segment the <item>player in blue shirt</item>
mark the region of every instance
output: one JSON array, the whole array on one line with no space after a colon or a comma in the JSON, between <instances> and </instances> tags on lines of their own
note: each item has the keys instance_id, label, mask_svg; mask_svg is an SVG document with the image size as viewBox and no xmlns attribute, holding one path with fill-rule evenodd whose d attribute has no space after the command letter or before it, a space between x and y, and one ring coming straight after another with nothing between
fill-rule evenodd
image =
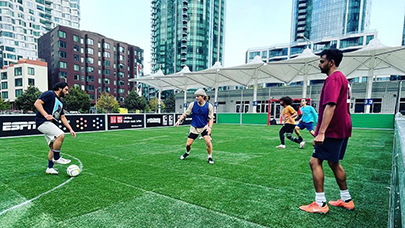
<instances>
[{"instance_id":1,"label":"player in blue shirt","mask_svg":"<svg viewBox=\"0 0 405 228\"><path fill-rule=\"evenodd\" d=\"M190 154L191 146L196 138L201 134L206 142L208 157L208 164L214 164L212 157L212 152L213 148L212 146L211 137L210 137L213 124L213 105L207 102L208 98L207 95L203 89L198 89L195 93L196 101L192 102L189 106L185 113L182 114L179 119L174 126L179 126L185 117L192 114L192 120L188 137L186 144L186 152L179 158L183 160Z\"/></svg>"},{"instance_id":2,"label":"player in blue shirt","mask_svg":"<svg viewBox=\"0 0 405 228\"><path fill-rule=\"evenodd\" d=\"M300 109L302 116L299 122L295 128L295 131L299 138L302 139L299 130L307 129L313 137L315 137L314 126L314 122L318 120L318 115L313 107L307 105L306 99L301 99L301 105ZM300 148L304 148L305 143L303 140L300 144Z\"/></svg>"},{"instance_id":3,"label":"player in blue shirt","mask_svg":"<svg viewBox=\"0 0 405 228\"><path fill-rule=\"evenodd\" d=\"M35 118L37 129L41 132L45 134L45 138L50 149L48 156L48 168L46 169L46 173L56 175L59 173L53 168L54 163L61 164L67 164L71 162L69 159L65 159L60 156L60 152L64 139L64 133L54 122L61 120L64 125L69 129L70 133L75 139L76 133L74 132L64 114L63 108L63 104L60 99L64 97L68 94L69 89L67 83L63 82L58 82L53 86L53 90L44 92L40 96L36 101L34 105L37 111L36 118Z\"/></svg>"}]
</instances>

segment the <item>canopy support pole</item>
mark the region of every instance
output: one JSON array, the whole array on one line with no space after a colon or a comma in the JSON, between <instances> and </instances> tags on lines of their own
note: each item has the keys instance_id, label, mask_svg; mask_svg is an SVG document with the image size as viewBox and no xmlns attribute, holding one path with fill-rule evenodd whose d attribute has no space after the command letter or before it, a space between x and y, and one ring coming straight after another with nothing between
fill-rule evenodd
<instances>
[{"instance_id":1,"label":"canopy support pole","mask_svg":"<svg viewBox=\"0 0 405 228\"><path fill-rule=\"evenodd\" d=\"M161 89L159 89L158 92L158 112L160 115L161 111Z\"/></svg>"},{"instance_id":2,"label":"canopy support pole","mask_svg":"<svg viewBox=\"0 0 405 228\"><path fill-rule=\"evenodd\" d=\"M375 61L376 57L373 55L371 58L369 65L369 69L368 74L366 92L366 99L371 99L373 82L374 77ZM366 100L365 102L364 113L370 113L371 103Z\"/></svg>"}]
</instances>

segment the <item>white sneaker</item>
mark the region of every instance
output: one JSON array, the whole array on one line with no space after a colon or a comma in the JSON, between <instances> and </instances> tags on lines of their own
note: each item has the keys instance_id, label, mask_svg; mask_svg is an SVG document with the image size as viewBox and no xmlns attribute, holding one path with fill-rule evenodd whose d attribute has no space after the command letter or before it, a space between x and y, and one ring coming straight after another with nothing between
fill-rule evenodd
<instances>
[{"instance_id":1,"label":"white sneaker","mask_svg":"<svg viewBox=\"0 0 405 228\"><path fill-rule=\"evenodd\" d=\"M199 138L200 140L203 139L203 136L200 136Z\"/></svg>"},{"instance_id":2,"label":"white sneaker","mask_svg":"<svg viewBox=\"0 0 405 228\"><path fill-rule=\"evenodd\" d=\"M58 160L52 159L54 163L65 165L65 164L69 164L71 161L72 160L62 158L61 156Z\"/></svg>"},{"instance_id":3,"label":"white sneaker","mask_svg":"<svg viewBox=\"0 0 405 228\"><path fill-rule=\"evenodd\" d=\"M285 149L286 147L287 146L280 144L282 145L276 146L276 148L280 148Z\"/></svg>"},{"instance_id":4,"label":"white sneaker","mask_svg":"<svg viewBox=\"0 0 405 228\"><path fill-rule=\"evenodd\" d=\"M57 175L58 175L57 169L56 171L54 168L47 168L46 170L46 174Z\"/></svg>"},{"instance_id":5,"label":"white sneaker","mask_svg":"<svg viewBox=\"0 0 405 228\"><path fill-rule=\"evenodd\" d=\"M303 140L300 144L300 149L303 149L305 145L305 142Z\"/></svg>"}]
</instances>

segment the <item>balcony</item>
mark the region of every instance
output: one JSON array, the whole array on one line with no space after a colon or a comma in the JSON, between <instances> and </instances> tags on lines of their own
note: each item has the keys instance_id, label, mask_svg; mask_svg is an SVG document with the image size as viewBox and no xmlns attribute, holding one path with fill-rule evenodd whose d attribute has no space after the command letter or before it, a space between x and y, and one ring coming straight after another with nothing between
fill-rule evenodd
<instances>
[{"instance_id":1,"label":"balcony","mask_svg":"<svg viewBox=\"0 0 405 228\"><path fill-rule=\"evenodd\" d=\"M187 32L188 28L187 25L183 25L182 28L183 31Z\"/></svg>"},{"instance_id":2,"label":"balcony","mask_svg":"<svg viewBox=\"0 0 405 228\"><path fill-rule=\"evenodd\" d=\"M182 38L181 41L183 44L186 43L187 43L187 38Z\"/></svg>"}]
</instances>

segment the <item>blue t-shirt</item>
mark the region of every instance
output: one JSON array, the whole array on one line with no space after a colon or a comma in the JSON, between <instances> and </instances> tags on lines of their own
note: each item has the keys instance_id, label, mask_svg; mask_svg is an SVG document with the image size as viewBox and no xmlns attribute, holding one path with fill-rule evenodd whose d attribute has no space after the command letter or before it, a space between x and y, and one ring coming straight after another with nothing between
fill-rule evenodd
<instances>
[{"instance_id":1,"label":"blue t-shirt","mask_svg":"<svg viewBox=\"0 0 405 228\"><path fill-rule=\"evenodd\" d=\"M46 112L50 115L52 115L55 119L60 120L61 115L64 115L63 108L63 104L55 93L54 91L47 91L43 93L42 93L38 99L42 100L44 102L43 107ZM43 123L47 121L45 117L38 111L37 111L35 120L37 128Z\"/></svg>"},{"instance_id":2,"label":"blue t-shirt","mask_svg":"<svg viewBox=\"0 0 405 228\"><path fill-rule=\"evenodd\" d=\"M301 121L307 123L309 123L317 121L318 117L318 115L313 107L308 105L305 107L301 107L300 109L302 114Z\"/></svg>"},{"instance_id":3,"label":"blue t-shirt","mask_svg":"<svg viewBox=\"0 0 405 228\"><path fill-rule=\"evenodd\" d=\"M191 124L193 127L200 128L206 126L209 120L209 104L207 101L204 106L199 106L197 101L195 101L192 111L192 120Z\"/></svg>"}]
</instances>

